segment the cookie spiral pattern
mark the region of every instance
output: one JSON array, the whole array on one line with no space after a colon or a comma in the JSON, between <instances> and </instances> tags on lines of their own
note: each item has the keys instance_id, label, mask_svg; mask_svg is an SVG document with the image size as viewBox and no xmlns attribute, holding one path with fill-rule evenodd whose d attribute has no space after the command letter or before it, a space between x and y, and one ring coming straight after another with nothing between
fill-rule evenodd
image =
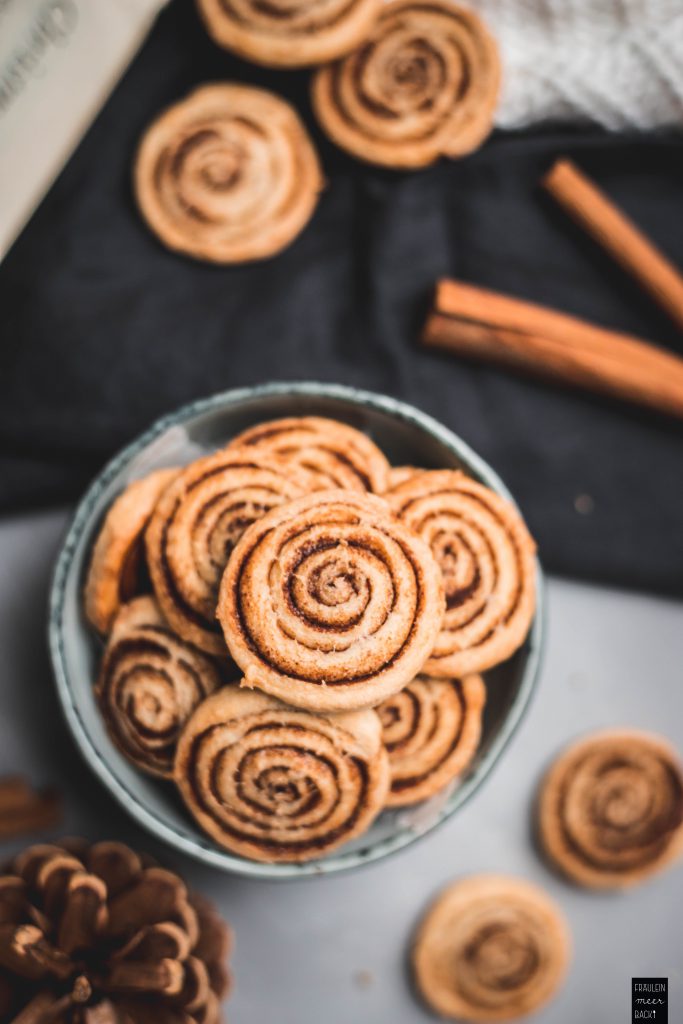
<instances>
[{"instance_id":1,"label":"cookie spiral pattern","mask_svg":"<svg viewBox=\"0 0 683 1024\"><path fill-rule=\"evenodd\" d=\"M231 557L221 585L218 614L230 653L245 674L244 685L257 687L296 706L320 711L340 711L374 706L402 688L420 670L435 641L443 615L443 593L439 570L426 544L393 517L382 499L347 491L330 491L311 494L265 516L246 532Z\"/></svg>"},{"instance_id":2,"label":"cookie spiral pattern","mask_svg":"<svg viewBox=\"0 0 683 1024\"><path fill-rule=\"evenodd\" d=\"M266 422L246 430L231 442L230 448L245 447L259 454L268 453L287 460L310 473L317 490L344 489L379 493L386 489L390 467L383 453L364 433L341 422L321 417L288 418Z\"/></svg>"},{"instance_id":3,"label":"cookie spiral pattern","mask_svg":"<svg viewBox=\"0 0 683 1024\"><path fill-rule=\"evenodd\" d=\"M198 704L222 684L218 668L209 658L174 635L165 622L153 598L141 597L122 607L115 621L102 663L96 687L96 696L104 721L113 740L122 753L138 767L151 774L168 778L172 776L176 745L181 730Z\"/></svg>"},{"instance_id":4,"label":"cookie spiral pattern","mask_svg":"<svg viewBox=\"0 0 683 1024\"><path fill-rule=\"evenodd\" d=\"M484 681L478 674L462 679L442 680L419 676L393 697L381 704L377 710L383 727L383 741L389 754L391 774L391 787L387 802L388 806L408 805L431 797L460 775L470 763L479 745L486 692Z\"/></svg>"},{"instance_id":5,"label":"cookie spiral pattern","mask_svg":"<svg viewBox=\"0 0 683 1024\"><path fill-rule=\"evenodd\" d=\"M509 502L458 470L424 471L387 493L385 497L398 516L427 542L442 570L446 593L446 611L441 632L424 672L430 675L459 677L491 668L511 655L524 642L535 611L535 546L519 514Z\"/></svg>"},{"instance_id":6,"label":"cookie spiral pattern","mask_svg":"<svg viewBox=\"0 0 683 1024\"><path fill-rule=\"evenodd\" d=\"M548 1002L563 980L570 956L570 944L567 927L557 908L541 889L522 880L492 875L468 877L449 888L437 898L420 926L413 951L413 963L418 986L428 1004L441 1016L464 1021L496 1021L511 1020L529 1014Z\"/></svg>"},{"instance_id":7,"label":"cookie spiral pattern","mask_svg":"<svg viewBox=\"0 0 683 1024\"><path fill-rule=\"evenodd\" d=\"M366 41L350 55L318 70L313 82L312 100L319 122L333 141L360 159L391 167L417 167L427 165L441 156L459 157L477 148L490 133L499 86L500 68L497 47L478 16L445 0L396 0L386 6Z\"/></svg>"},{"instance_id":8,"label":"cookie spiral pattern","mask_svg":"<svg viewBox=\"0 0 683 1024\"><path fill-rule=\"evenodd\" d=\"M312 215L323 182L317 156L299 116L284 100L263 90L235 84L217 84L201 87L161 115L147 131L140 144L134 170L134 184L139 207L149 226L169 248L202 259L224 264L266 258L286 247L302 230Z\"/></svg>"},{"instance_id":9,"label":"cookie spiral pattern","mask_svg":"<svg viewBox=\"0 0 683 1024\"><path fill-rule=\"evenodd\" d=\"M201 827L220 845L239 855L264 862L299 862L320 857L366 830L383 805L389 785L388 760L381 742L381 727L375 712L365 711L326 717L292 709L260 692L226 688L206 700L193 715L179 743L174 776L187 806Z\"/></svg>"},{"instance_id":10,"label":"cookie spiral pattern","mask_svg":"<svg viewBox=\"0 0 683 1024\"><path fill-rule=\"evenodd\" d=\"M274 0L265 5L254 0L198 0L198 6L208 30L217 43L249 60L271 67L303 67L328 61L347 53L364 39L381 8L379 0Z\"/></svg>"},{"instance_id":11,"label":"cookie spiral pattern","mask_svg":"<svg viewBox=\"0 0 683 1024\"><path fill-rule=\"evenodd\" d=\"M248 526L271 509L304 493L310 483L304 473L272 457L266 458L239 451L220 451L193 463L184 470L160 501L150 522L146 536L148 564L155 593L163 614L179 636L210 654L226 655L225 645L215 615L220 580L231 552Z\"/></svg>"},{"instance_id":12,"label":"cookie spiral pattern","mask_svg":"<svg viewBox=\"0 0 683 1024\"><path fill-rule=\"evenodd\" d=\"M129 485L110 507L94 546L86 582L84 597L85 613L92 625L101 633L108 633L121 605L134 597L138 587L141 563L144 554L143 533L161 495L178 473L178 469L160 469Z\"/></svg>"},{"instance_id":13,"label":"cookie spiral pattern","mask_svg":"<svg viewBox=\"0 0 683 1024\"><path fill-rule=\"evenodd\" d=\"M543 848L560 870L577 883L596 888L624 887L641 881L677 858L683 850L683 769L676 753L662 738L635 731L598 733L571 746L552 766L543 783L539 801L539 831Z\"/></svg>"}]
</instances>

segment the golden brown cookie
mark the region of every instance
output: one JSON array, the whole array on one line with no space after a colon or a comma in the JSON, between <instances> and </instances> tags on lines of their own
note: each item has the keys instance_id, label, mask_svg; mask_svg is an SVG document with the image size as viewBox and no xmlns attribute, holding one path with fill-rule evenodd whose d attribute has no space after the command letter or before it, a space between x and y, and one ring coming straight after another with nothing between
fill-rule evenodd
<instances>
[{"instance_id":1,"label":"golden brown cookie","mask_svg":"<svg viewBox=\"0 0 683 1024\"><path fill-rule=\"evenodd\" d=\"M223 450L193 462L182 472L157 505L146 534L147 560L154 590L162 612L172 628L179 636L208 653L223 656L227 653L216 615L218 589L225 566L233 549L248 526L271 509L304 493L310 482L305 473L272 457L267 458L239 450Z\"/></svg>"},{"instance_id":2,"label":"golden brown cookie","mask_svg":"<svg viewBox=\"0 0 683 1024\"><path fill-rule=\"evenodd\" d=\"M315 488L320 490L339 489L380 492L386 489L389 465L381 450L362 432L342 422L322 417L307 416L278 419L259 424L244 431L231 442L230 448L246 447L258 454L273 454L305 469L315 480Z\"/></svg>"},{"instance_id":3,"label":"golden brown cookie","mask_svg":"<svg viewBox=\"0 0 683 1024\"><path fill-rule=\"evenodd\" d=\"M539 832L542 846L556 866L572 880L582 885L598 888L619 888L636 884L669 864L683 853L683 768L676 752L663 738L638 731L607 731L592 735L570 746L554 763L543 781L539 801Z\"/></svg>"},{"instance_id":4,"label":"golden brown cookie","mask_svg":"<svg viewBox=\"0 0 683 1024\"><path fill-rule=\"evenodd\" d=\"M420 925L413 950L413 963L418 986L425 1000L436 1013L456 1020L490 1022L517 1019L535 1011L550 1000L564 980L570 957L570 940L567 927L559 911L543 890L521 879L492 875L479 875L463 879L447 889L437 898Z\"/></svg>"},{"instance_id":5,"label":"golden brown cookie","mask_svg":"<svg viewBox=\"0 0 683 1024\"><path fill-rule=\"evenodd\" d=\"M443 590L439 570L426 544L392 516L382 499L349 491L315 492L267 514L246 531L232 555L222 580L217 612L230 653L245 674L244 685L257 687L295 706L320 711L340 711L375 706L405 686L421 668L436 639L443 616Z\"/></svg>"},{"instance_id":6,"label":"golden brown cookie","mask_svg":"<svg viewBox=\"0 0 683 1024\"><path fill-rule=\"evenodd\" d=\"M509 657L523 643L531 624L535 609L535 545L515 507L496 493L457 470L424 471L387 493L384 497L398 516L427 542L442 570L446 593L446 612L441 631L432 654L423 671L428 675L458 677L490 668Z\"/></svg>"},{"instance_id":7,"label":"golden brown cookie","mask_svg":"<svg viewBox=\"0 0 683 1024\"><path fill-rule=\"evenodd\" d=\"M198 0L198 6L208 31L218 44L248 60L271 67L304 67L332 60L350 51L366 37L381 8L381 0L273 0L267 5L254 0Z\"/></svg>"},{"instance_id":8,"label":"golden brown cookie","mask_svg":"<svg viewBox=\"0 0 683 1024\"><path fill-rule=\"evenodd\" d=\"M198 704L222 684L218 668L211 659L175 635L169 628L152 597L142 596L121 607L114 623L101 666L96 688L97 701L109 733L116 745L127 758L146 772L163 777L172 777L176 744L181 730Z\"/></svg>"},{"instance_id":9,"label":"golden brown cookie","mask_svg":"<svg viewBox=\"0 0 683 1024\"><path fill-rule=\"evenodd\" d=\"M85 587L84 598L86 617L100 633L108 633L121 604L136 596L140 564L144 552L143 533L160 496L178 473L178 469L160 469L129 485L110 507L94 546Z\"/></svg>"},{"instance_id":10,"label":"golden brown cookie","mask_svg":"<svg viewBox=\"0 0 683 1024\"><path fill-rule=\"evenodd\" d=\"M377 710L383 727L383 741L389 754L391 773L391 785L387 806L409 805L433 796L460 775L470 763L479 745L486 690L483 679L477 674L461 679L434 679L419 675L401 691L380 705Z\"/></svg>"},{"instance_id":11,"label":"golden brown cookie","mask_svg":"<svg viewBox=\"0 0 683 1024\"><path fill-rule=\"evenodd\" d=\"M386 5L366 40L353 53L318 70L313 80L312 95L314 110L325 132L340 146L362 160L391 167L420 167L431 163L441 156L458 157L477 149L490 133L499 90L500 63L496 44L477 15L446 0L396 0Z\"/></svg>"},{"instance_id":12,"label":"golden brown cookie","mask_svg":"<svg viewBox=\"0 0 683 1024\"><path fill-rule=\"evenodd\" d=\"M385 491L389 491L395 488L420 474L423 470L413 466L403 466L393 467L389 468Z\"/></svg>"},{"instance_id":13,"label":"golden brown cookie","mask_svg":"<svg viewBox=\"0 0 683 1024\"><path fill-rule=\"evenodd\" d=\"M174 778L187 805L201 827L222 846L236 854L264 862L299 862L321 857L366 830L384 804L389 783L388 759L381 741L381 727L375 712L365 711L325 717L293 709L264 694L228 687L213 695L198 708L188 724L178 746Z\"/></svg>"},{"instance_id":14,"label":"golden brown cookie","mask_svg":"<svg viewBox=\"0 0 683 1024\"><path fill-rule=\"evenodd\" d=\"M323 184L317 154L296 111L282 99L264 90L238 84L214 84L201 87L163 113L148 129L139 146L134 169L134 182L138 205L149 226L168 248L202 259L220 263L234 263L267 258L288 246L310 220Z\"/></svg>"}]
</instances>

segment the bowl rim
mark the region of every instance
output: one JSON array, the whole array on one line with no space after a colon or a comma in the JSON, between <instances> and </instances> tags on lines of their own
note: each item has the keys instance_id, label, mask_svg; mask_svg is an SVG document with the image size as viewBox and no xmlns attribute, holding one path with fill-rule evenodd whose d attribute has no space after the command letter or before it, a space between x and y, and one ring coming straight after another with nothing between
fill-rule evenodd
<instances>
[{"instance_id":1,"label":"bowl rim","mask_svg":"<svg viewBox=\"0 0 683 1024\"><path fill-rule=\"evenodd\" d=\"M537 557L537 606L528 637L528 651L518 691L498 733L473 773L452 791L437 814L423 825L407 827L365 848L346 852L342 849L319 860L297 863L271 864L242 858L220 848L209 839L185 836L146 805L111 769L92 739L71 684L66 664L63 631L63 615L66 587L77 546L90 521L95 506L106 486L141 452L167 430L196 417L256 399L296 396L339 400L353 406L376 410L417 428L434 437L469 467L483 482L516 505L513 497L497 473L461 438L430 415L397 398L346 385L301 381L268 383L231 389L193 401L163 416L112 457L97 474L78 503L63 540L55 566L49 593L48 638L51 660L62 711L80 753L117 802L145 829L180 852L233 875L270 880L296 879L341 873L379 860L412 844L451 817L474 793L488 777L521 722L537 683L545 629L545 607L543 573Z\"/></svg>"}]
</instances>

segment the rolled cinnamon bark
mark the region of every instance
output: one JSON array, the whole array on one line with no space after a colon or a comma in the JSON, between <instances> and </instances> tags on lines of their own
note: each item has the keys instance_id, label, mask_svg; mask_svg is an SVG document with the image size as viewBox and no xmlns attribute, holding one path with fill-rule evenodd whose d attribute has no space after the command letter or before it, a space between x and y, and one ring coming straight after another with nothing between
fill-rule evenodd
<instances>
[{"instance_id":1,"label":"rolled cinnamon bark","mask_svg":"<svg viewBox=\"0 0 683 1024\"><path fill-rule=\"evenodd\" d=\"M304 67L332 60L350 51L366 37L381 8L380 0L273 0L267 5L254 0L198 0L198 7L210 34L218 44L256 63L274 67Z\"/></svg>"},{"instance_id":2,"label":"rolled cinnamon bark","mask_svg":"<svg viewBox=\"0 0 683 1024\"><path fill-rule=\"evenodd\" d=\"M496 493L457 470L423 471L385 494L387 502L401 519L429 544L443 574L446 596L446 610L441 629L430 658L421 670L428 675L459 677L488 669L509 657L523 642L530 627L535 609L535 545L515 507Z\"/></svg>"},{"instance_id":3,"label":"rolled cinnamon bark","mask_svg":"<svg viewBox=\"0 0 683 1024\"><path fill-rule=\"evenodd\" d=\"M179 743L174 776L187 806L203 829L223 847L241 856L264 862L299 862L318 858L365 831L384 804L389 784L388 758L381 742L381 727L375 712L365 711L326 717L296 710L261 693L226 688L204 701L190 720Z\"/></svg>"},{"instance_id":4,"label":"rolled cinnamon bark","mask_svg":"<svg viewBox=\"0 0 683 1024\"><path fill-rule=\"evenodd\" d=\"M389 755L391 774L391 786L387 806L409 805L430 798L463 773L475 755L481 736L482 717L486 696L484 681L478 674L461 679L434 679L420 675L395 696L384 702L377 709L383 728L383 740Z\"/></svg>"},{"instance_id":5,"label":"rolled cinnamon bark","mask_svg":"<svg viewBox=\"0 0 683 1024\"><path fill-rule=\"evenodd\" d=\"M201 259L222 263L233 263L267 258L289 245L311 218L322 186L322 176L316 152L296 111L280 98L261 89L233 84L217 84L201 87L162 114L148 129L139 146L134 169L135 191L140 209L150 227L169 248Z\"/></svg>"},{"instance_id":6,"label":"rolled cinnamon bark","mask_svg":"<svg viewBox=\"0 0 683 1024\"><path fill-rule=\"evenodd\" d=\"M340 711L374 706L401 689L419 672L434 645L443 616L443 589L439 569L426 544L395 518L380 498L348 491L315 492L267 514L247 530L230 559L222 581L217 613L231 654L245 674L244 685L257 687L295 706L322 711Z\"/></svg>"},{"instance_id":7,"label":"rolled cinnamon bark","mask_svg":"<svg viewBox=\"0 0 683 1024\"><path fill-rule=\"evenodd\" d=\"M438 897L420 925L413 950L413 963L418 986L429 1006L442 1016L459 1020L489 1022L515 1019L534 1012L550 1000L564 979L570 958L570 941L568 929L558 909L541 888L520 879L481 874L458 881Z\"/></svg>"},{"instance_id":8,"label":"rolled cinnamon bark","mask_svg":"<svg viewBox=\"0 0 683 1024\"><path fill-rule=\"evenodd\" d=\"M315 489L326 490L339 488L380 493L386 488L389 465L383 453L366 434L342 422L321 417L308 416L287 418L265 422L246 430L232 440L230 449L244 447L258 455L272 454L304 469L311 475Z\"/></svg>"},{"instance_id":9,"label":"rolled cinnamon bark","mask_svg":"<svg viewBox=\"0 0 683 1024\"><path fill-rule=\"evenodd\" d=\"M539 802L539 830L541 842L549 857L562 872L577 883L594 888L620 888L638 883L669 864L683 853L683 768L675 750L663 738L636 731L606 731L591 736L572 745L552 766L542 784Z\"/></svg>"},{"instance_id":10,"label":"rolled cinnamon bark","mask_svg":"<svg viewBox=\"0 0 683 1024\"><path fill-rule=\"evenodd\" d=\"M176 744L182 729L197 705L220 686L222 681L218 668L211 659L173 634L152 597L140 597L121 608L114 623L101 666L95 692L104 721L114 742L124 755L138 767L151 774L167 778L172 776Z\"/></svg>"},{"instance_id":11,"label":"rolled cinnamon bark","mask_svg":"<svg viewBox=\"0 0 683 1024\"><path fill-rule=\"evenodd\" d=\"M499 89L500 64L496 45L478 15L445 0L396 0L386 5L370 34L356 51L336 62L318 70L312 82L313 107L324 130L337 144L362 160L392 167L419 167L434 162L439 156L460 157L479 147L490 132Z\"/></svg>"},{"instance_id":12,"label":"rolled cinnamon bark","mask_svg":"<svg viewBox=\"0 0 683 1024\"><path fill-rule=\"evenodd\" d=\"M183 471L158 504L146 533L147 559L155 593L164 616L179 636L210 654L226 656L226 649L215 614L220 580L231 552L248 526L271 509L300 495L310 488L311 481L304 472L272 456L266 457L239 450L224 450L193 462Z\"/></svg>"}]
</instances>

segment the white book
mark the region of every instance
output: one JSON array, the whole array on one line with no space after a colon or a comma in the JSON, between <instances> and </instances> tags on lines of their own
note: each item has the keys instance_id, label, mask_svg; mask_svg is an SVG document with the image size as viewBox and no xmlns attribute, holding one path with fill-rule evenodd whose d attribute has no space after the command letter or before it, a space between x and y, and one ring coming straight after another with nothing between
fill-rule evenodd
<instances>
[{"instance_id":1,"label":"white book","mask_svg":"<svg viewBox=\"0 0 683 1024\"><path fill-rule=\"evenodd\" d=\"M0 0L0 260L2 260L132 59L166 0Z\"/></svg>"}]
</instances>

